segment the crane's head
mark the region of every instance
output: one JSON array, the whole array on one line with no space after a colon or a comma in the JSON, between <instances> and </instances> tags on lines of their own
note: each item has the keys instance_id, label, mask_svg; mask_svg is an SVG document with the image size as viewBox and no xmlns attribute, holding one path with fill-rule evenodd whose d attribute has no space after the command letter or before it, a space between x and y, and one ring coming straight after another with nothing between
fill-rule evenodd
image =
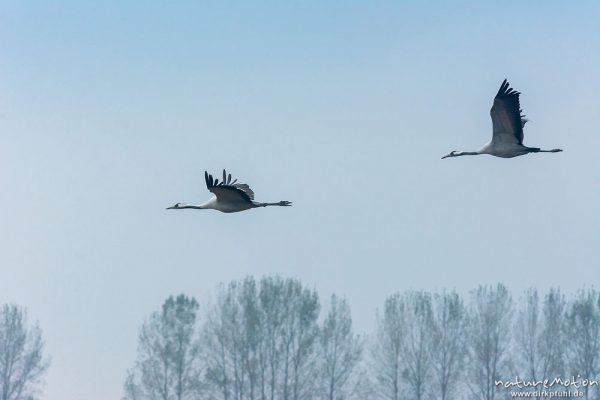
<instances>
[{"instance_id":1,"label":"crane's head","mask_svg":"<svg viewBox=\"0 0 600 400\"><path fill-rule=\"evenodd\" d=\"M165 208L167 209L179 209L181 207L182 203L176 203L176 204L170 207Z\"/></svg>"},{"instance_id":2,"label":"crane's head","mask_svg":"<svg viewBox=\"0 0 600 400\"><path fill-rule=\"evenodd\" d=\"M442 157L442 159L448 158L449 157L453 157L457 156L459 152L457 151L453 151L451 152L447 155Z\"/></svg>"}]
</instances>

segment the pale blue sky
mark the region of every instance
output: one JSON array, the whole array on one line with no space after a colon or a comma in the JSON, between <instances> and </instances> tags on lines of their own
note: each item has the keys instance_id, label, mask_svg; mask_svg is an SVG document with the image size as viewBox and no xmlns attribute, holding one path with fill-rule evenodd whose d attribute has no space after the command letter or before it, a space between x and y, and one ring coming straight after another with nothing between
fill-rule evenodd
<instances>
[{"instance_id":1,"label":"pale blue sky","mask_svg":"<svg viewBox=\"0 0 600 400\"><path fill-rule=\"evenodd\" d=\"M64 2L0 1L0 287L0 303L11 301L27 307L32 320L40 321L53 360L45 391L47 400L104 400L120 398L125 371L134 361L139 325L168 295L183 292L205 302L217 284L249 275L278 274L300 278L327 298L331 292L349 296L358 331L371 331L375 309L395 290L450 287L465 292L478 284L502 281L517 293L532 284L543 290L558 284L567 292L599 282L600 126L600 4L596 1L560 2L295 2ZM491 136L490 106L504 77L522 94L521 103L531 121L524 132L527 146L564 149L564 153L531 155L508 160L485 156L440 160L451 150L478 150ZM209 197L203 182L204 169L218 174L224 167L255 190L258 201L293 200L294 207L253 210L229 215L208 211L165 211L173 202L202 202Z\"/></svg>"}]
</instances>

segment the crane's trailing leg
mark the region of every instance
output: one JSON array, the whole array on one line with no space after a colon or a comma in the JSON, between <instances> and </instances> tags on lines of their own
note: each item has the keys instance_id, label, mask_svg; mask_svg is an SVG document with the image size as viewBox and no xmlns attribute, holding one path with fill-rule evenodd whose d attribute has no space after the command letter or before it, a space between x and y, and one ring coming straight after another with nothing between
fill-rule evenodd
<instances>
[{"instance_id":1,"label":"crane's trailing leg","mask_svg":"<svg viewBox=\"0 0 600 400\"><path fill-rule=\"evenodd\" d=\"M276 206L290 206L293 204L289 201L279 201L281 202L271 203L255 203L256 207Z\"/></svg>"},{"instance_id":2,"label":"crane's trailing leg","mask_svg":"<svg viewBox=\"0 0 600 400\"><path fill-rule=\"evenodd\" d=\"M543 150L539 148L528 148L529 152L537 153L540 152L545 152L552 153L560 152L564 151L561 149Z\"/></svg>"}]
</instances>

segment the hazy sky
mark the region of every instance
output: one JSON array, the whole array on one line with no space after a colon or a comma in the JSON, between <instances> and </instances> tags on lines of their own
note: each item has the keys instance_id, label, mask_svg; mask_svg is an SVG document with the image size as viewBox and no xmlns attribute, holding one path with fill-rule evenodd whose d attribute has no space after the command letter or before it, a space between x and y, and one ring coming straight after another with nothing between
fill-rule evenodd
<instances>
[{"instance_id":1,"label":"hazy sky","mask_svg":"<svg viewBox=\"0 0 600 400\"><path fill-rule=\"evenodd\" d=\"M40 322L52 360L45 391L46 400L103 400L120 398L126 369L134 363L139 325L170 295L183 292L204 302L220 282L267 274L296 277L318 290L324 300L333 292L349 297L358 331L371 331L375 310L394 290L455 288L464 293L481 283L505 282L516 294L532 284L543 290L559 284L566 293L600 282L600 77L600 3L596 1L402 2L240 2L0 1L0 303L15 302L28 308L30 320ZM440 160L450 150L478 150L491 136L490 106L504 77L521 93L521 104L531 121L525 131L525 145L566 150L562 153L529 155L509 160L483 156ZM226 214L203 210L165 211L174 202L202 202L210 198L203 181L204 170L219 174L223 168L253 187L258 201L292 200L295 206Z\"/></svg>"}]
</instances>

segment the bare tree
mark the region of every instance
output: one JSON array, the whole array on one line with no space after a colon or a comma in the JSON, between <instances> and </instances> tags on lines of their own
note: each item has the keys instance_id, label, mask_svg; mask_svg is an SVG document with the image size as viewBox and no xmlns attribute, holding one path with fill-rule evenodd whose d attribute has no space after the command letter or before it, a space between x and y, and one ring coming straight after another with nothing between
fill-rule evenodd
<instances>
[{"instance_id":1,"label":"bare tree","mask_svg":"<svg viewBox=\"0 0 600 400\"><path fill-rule=\"evenodd\" d=\"M443 292L439 294L435 294L433 298L433 326L431 330L433 341L431 356L433 379L437 388L435 397L444 400L453 398L459 385L460 375L464 360L465 350L465 342L464 337L466 320L467 316L463 301L456 292Z\"/></svg>"},{"instance_id":2,"label":"bare tree","mask_svg":"<svg viewBox=\"0 0 600 400\"><path fill-rule=\"evenodd\" d=\"M526 291L522 299L522 305L519 311L515 331L519 359L524 378L529 380L538 381L546 378L561 377L564 373L564 323L565 302L558 289L552 289L545 297L541 308L537 290L532 288Z\"/></svg>"},{"instance_id":3,"label":"bare tree","mask_svg":"<svg viewBox=\"0 0 600 400\"><path fill-rule=\"evenodd\" d=\"M596 379L600 371L600 298L598 292L593 289L586 291L580 291L577 297L570 306L567 316L567 323L569 335L570 352L569 363L571 372L575 377L579 376L583 379ZM590 394L590 387L586 385L583 388L585 394L585 398L588 399ZM593 391L597 391L597 386L595 386Z\"/></svg>"},{"instance_id":4,"label":"bare tree","mask_svg":"<svg viewBox=\"0 0 600 400\"><path fill-rule=\"evenodd\" d=\"M431 354L433 343L432 329L433 327L433 317L431 299L431 294L424 292L408 292L405 296L406 310L405 308L406 334L405 341L402 352L404 357L404 365L403 378L407 381L415 399L420 400L424 398L427 387L428 389L427 380L429 378L431 367Z\"/></svg>"},{"instance_id":5,"label":"bare tree","mask_svg":"<svg viewBox=\"0 0 600 400\"><path fill-rule=\"evenodd\" d=\"M261 320L260 325L261 327L262 339L260 343L260 356L259 367L261 379L261 400L274 400L279 395L282 364L283 362L283 339L281 335L285 318L286 318L284 306L285 300L285 293L284 286L279 278L263 278L260 283L259 300Z\"/></svg>"},{"instance_id":6,"label":"bare tree","mask_svg":"<svg viewBox=\"0 0 600 400\"><path fill-rule=\"evenodd\" d=\"M372 349L372 357L374 376L374 389L382 399L399 400L401 396L402 352L406 334L405 313L406 306L403 298L399 293L389 297L385 301L383 315L377 317L377 330Z\"/></svg>"},{"instance_id":7,"label":"bare tree","mask_svg":"<svg viewBox=\"0 0 600 400\"><path fill-rule=\"evenodd\" d=\"M233 307L231 294L229 293L232 289L231 284L230 287L221 291L218 296L217 303L210 312L207 318L204 328L204 343L206 347L206 361L207 365L206 376L207 380L213 388L213 395L225 400L227 400L233 397L232 385L233 379L229 361L232 349L231 335L235 333L235 311L231 309ZM214 394L215 390L218 394Z\"/></svg>"},{"instance_id":8,"label":"bare tree","mask_svg":"<svg viewBox=\"0 0 600 400\"><path fill-rule=\"evenodd\" d=\"M302 287L299 280L288 279L282 282L284 289L284 315L282 335L283 339L283 387L282 400L292 400L313 399L314 393L316 376L315 375L316 367L315 346L319 331L317 321L320 309L319 299L316 292Z\"/></svg>"},{"instance_id":9,"label":"bare tree","mask_svg":"<svg viewBox=\"0 0 600 400\"><path fill-rule=\"evenodd\" d=\"M359 336L353 333L350 307L345 299L339 299L336 295L332 295L329 310L322 327L320 335L320 351L319 355L322 373L320 377L322 381L321 390L321 398L329 400L342 400L348 397L349 381L361 357L362 351L362 344Z\"/></svg>"},{"instance_id":10,"label":"bare tree","mask_svg":"<svg viewBox=\"0 0 600 400\"><path fill-rule=\"evenodd\" d=\"M521 308L518 313L517 322L515 327L516 341L518 346L522 367L525 373L524 378L536 381L540 376L540 371L539 338L541 333L541 329L539 299L537 290L532 288L526 291L521 301L523 303Z\"/></svg>"},{"instance_id":11,"label":"bare tree","mask_svg":"<svg viewBox=\"0 0 600 400\"><path fill-rule=\"evenodd\" d=\"M565 359L566 339L565 335L566 323L566 302L559 289L552 289L544 296L542 331L538 341L538 350L541 357L541 368L540 377L544 378L559 377L565 375Z\"/></svg>"},{"instance_id":12,"label":"bare tree","mask_svg":"<svg viewBox=\"0 0 600 400\"><path fill-rule=\"evenodd\" d=\"M0 400L9 400L36 399L42 379L49 365L49 360L43 357L44 345L40 328L36 325L28 327L26 310L14 304L5 304L0 309Z\"/></svg>"},{"instance_id":13,"label":"bare tree","mask_svg":"<svg viewBox=\"0 0 600 400\"><path fill-rule=\"evenodd\" d=\"M143 324L140 332L138 348L138 359L134 367L129 372L124 386L125 398L131 400L138 399L185 400L195 398L200 390L201 367L200 362L200 347L198 333L197 313L199 306L195 299L180 295L176 298L170 297L164 303L160 312L153 313L147 322Z\"/></svg>"},{"instance_id":14,"label":"bare tree","mask_svg":"<svg viewBox=\"0 0 600 400\"><path fill-rule=\"evenodd\" d=\"M233 282L219 293L219 300L207 319L205 334L208 362L207 379L218 399L270 399L299 400L312 398L313 394L318 328L317 322L319 310L318 295L313 291L303 288L299 281L291 279L263 278L257 286L254 278L250 277L241 282Z\"/></svg>"},{"instance_id":15,"label":"bare tree","mask_svg":"<svg viewBox=\"0 0 600 400\"><path fill-rule=\"evenodd\" d=\"M468 361L466 370L467 378L466 383L476 397L486 400L492 400L496 398L496 391L495 380L504 379L508 376L510 335L512 323L512 299L506 287L500 284L495 287L481 286L472 293L468 331Z\"/></svg>"},{"instance_id":16,"label":"bare tree","mask_svg":"<svg viewBox=\"0 0 600 400\"><path fill-rule=\"evenodd\" d=\"M261 398L260 349L260 345L262 338L260 330L260 319L256 283L253 278L248 278L241 282L236 281L221 289L216 306L212 310L208 318L205 328L205 342L207 350L208 361L207 380L218 393L218 398L229 399L227 398L242 399L247 398L251 400Z\"/></svg>"}]
</instances>

